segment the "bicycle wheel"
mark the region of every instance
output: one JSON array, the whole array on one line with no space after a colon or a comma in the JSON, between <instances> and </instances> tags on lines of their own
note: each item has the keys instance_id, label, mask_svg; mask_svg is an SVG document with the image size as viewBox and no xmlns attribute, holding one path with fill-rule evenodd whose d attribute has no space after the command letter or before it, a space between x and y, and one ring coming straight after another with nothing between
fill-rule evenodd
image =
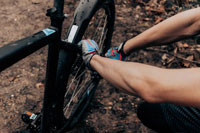
<instances>
[{"instance_id":1,"label":"bicycle wheel","mask_svg":"<svg viewBox=\"0 0 200 133\"><path fill-rule=\"evenodd\" d=\"M84 112L94 94L96 88L100 79L97 73L91 71L86 68L83 62L82 58L80 54L71 52L63 49L64 50L60 50L60 53L58 65L57 79L57 83L59 94L58 98L60 98L59 102L61 110L62 116L63 123L59 124L60 125L59 130L61 132L72 129L78 121ZM100 50L100 54L103 56L110 47L114 24L114 11L115 13L114 5L114 1L103 1L97 4L99 5L91 12L89 19L79 26L81 26L78 34L74 40L75 43L79 42L81 39L85 39L89 38L96 41L99 46ZM75 19L72 25L76 23Z\"/></svg>"}]
</instances>

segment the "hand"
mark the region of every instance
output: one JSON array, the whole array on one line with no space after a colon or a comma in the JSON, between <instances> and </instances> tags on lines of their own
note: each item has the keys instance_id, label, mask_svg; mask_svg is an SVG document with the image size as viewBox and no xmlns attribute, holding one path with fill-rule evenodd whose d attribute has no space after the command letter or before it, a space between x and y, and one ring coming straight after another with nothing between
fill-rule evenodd
<instances>
[{"instance_id":1,"label":"hand","mask_svg":"<svg viewBox=\"0 0 200 133\"><path fill-rule=\"evenodd\" d=\"M88 40L83 40L78 43L78 46L81 47L82 51L82 57L85 64L87 66L90 68L91 68L90 65L90 61L94 55L98 54L98 52L99 48L97 44L94 40L86 39Z\"/></svg>"},{"instance_id":2,"label":"hand","mask_svg":"<svg viewBox=\"0 0 200 133\"><path fill-rule=\"evenodd\" d=\"M124 41L122 44L119 45L121 46L109 49L107 53L105 55L106 57L117 60L121 60L124 61L127 55L123 52L123 48L125 43Z\"/></svg>"}]
</instances>

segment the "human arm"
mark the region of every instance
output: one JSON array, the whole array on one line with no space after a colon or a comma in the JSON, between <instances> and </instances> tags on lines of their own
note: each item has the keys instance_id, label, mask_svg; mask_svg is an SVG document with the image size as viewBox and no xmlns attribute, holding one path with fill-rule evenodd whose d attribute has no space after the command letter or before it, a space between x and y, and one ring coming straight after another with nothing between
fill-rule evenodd
<instances>
[{"instance_id":1,"label":"human arm","mask_svg":"<svg viewBox=\"0 0 200 133\"><path fill-rule=\"evenodd\" d=\"M195 35L200 33L200 8L196 8L194 9L188 10L180 13L176 15L169 18L162 22L143 32L137 36L127 41L125 45L124 46L123 50L126 54L141 48L157 45L159 45L169 43L180 40L181 39Z\"/></svg>"},{"instance_id":2,"label":"human arm","mask_svg":"<svg viewBox=\"0 0 200 133\"><path fill-rule=\"evenodd\" d=\"M200 107L200 68L186 69L163 69L139 63L129 62L124 62L110 59L95 55L92 59L90 63L92 68L96 70L102 77L108 81L113 85L118 88L134 95L138 95L148 102L167 102L182 105L187 105L191 106Z\"/></svg>"}]
</instances>

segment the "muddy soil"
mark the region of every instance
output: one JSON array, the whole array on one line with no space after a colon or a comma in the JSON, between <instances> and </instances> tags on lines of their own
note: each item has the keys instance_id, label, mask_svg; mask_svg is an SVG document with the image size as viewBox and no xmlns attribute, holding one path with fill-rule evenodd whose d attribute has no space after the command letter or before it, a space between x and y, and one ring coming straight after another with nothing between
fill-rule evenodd
<instances>
[{"instance_id":1,"label":"muddy soil","mask_svg":"<svg viewBox=\"0 0 200 133\"><path fill-rule=\"evenodd\" d=\"M16 132L26 127L21 120L21 114L25 111L30 111L37 112L41 110L44 88L45 73L47 52L47 46L40 50L0 73L0 132L5 133ZM70 132L138 132L147 133L154 132L144 126L137 117L136 113L138 104L143 101L139 97L131 96L121 92L104 80L102 80L88 109L83 118L75 128ZM179 7L172 2L168 2L164 0L145 0L141 1L125 0L116 0L116 17L115 30L112 43L115 47L122 42L135 36L150 27L168 17L183 10L197 6L197 2L194 0L186 5ZM39 31L49 26L49 20L45 15L47 9L53 6L53 1L43 0L7 0L5 1L0 1L1 8L0 9L0 47L12 41L14 41ZM165 68L197 67L200 65L195 63L200 59L198 50L192 51L188 48L179 46L182 44L191 44L190 47L197 46L198 39L192 39L170 45L166 45L161 47L156 47L149 49L141 50L131 54L127 61L132 61L139 62ZM69 15L69 20L65 22L65 28L67 28L71 21L77 0L70 2L66 0L65 13ZM178 50L182 52L178 56L174 56L174 52ZM193 62L188 61L184 59L191 59ZM160 9L164 7L164 11Z\"/></svg>"}]
</instances>

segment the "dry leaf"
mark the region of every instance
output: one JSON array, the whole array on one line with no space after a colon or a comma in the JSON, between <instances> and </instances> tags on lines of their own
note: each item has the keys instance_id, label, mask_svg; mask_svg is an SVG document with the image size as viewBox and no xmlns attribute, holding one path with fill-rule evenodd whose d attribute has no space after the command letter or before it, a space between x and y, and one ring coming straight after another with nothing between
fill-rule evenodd
<instances>
[{"instance_id":1,"label":"dry leaf","mask_svg":"<svg viewBox=\"0 0 200 133\"><path fill-rule=\"evenodd\" d=\"M15 80L15 77L10 77L9 80L11 82Z\"/></svg>"},{"instance_id":2,"label":"dry leaf","mask_svg":"<svg viewBox=\"0 0 200 133\"><path fill-rule=\"evenodd\" d=\"M142 20L147 21L149 21L153 19L151 18L145 18Z\"/></svg>"},{"instance_id":3,"label":"dry leaf","mask_svg":"<svg viewBox=\"0 0 200 133\"><path fill-rule=\"evenodd\" d=\"M192 54L191 56L189 56L186 58L188 61L184 61L182 62L185 67L189 67L191 63L192 62L188 62L191 61L193 61L194 57Z\"/></svg>"},{"instance_id":4,"label":"dry leaf","mask_svg":"<svg viewBox=\"0 0 200 133\"><path fill-rule=\"evenodd\" d=\"M175 58L176 57L172 57L168 59L167 64L171 63Z\"/></svg>"},{"instance_id":5,"label":"dry leaf","mask_svg":"<svg viewBox=\"0 0 200 133\"><path fill-rule=\"evenodd\" d=\"M177 42L178 50L182 52L185 50L184 45L183 43L179 42Z\"/></svg>"},{"instance_id":6,"label":"dry leaf","mask_svg":"<svg viewBox=\"0 0 200 133\"><path fill-rule=\"evenodd\" d=\"M192 54L190 57L189 55L186 59L190 61L191 61L195 58L194 57Z\"/></svg>"},{"instance_id":7,"label":"dry leaf","mask_svg":"<svg viewBox=\"0 0 200 133\"><path fill-rule=\"evenodd\" d=\"M184 48L188 48L189 46L189 44L185 43L183 45Z\"/></svg>"},{"instance_id":8,"label":"dry leaf","mask_svg":"<svg viewBox=\"0 0 200 133\"><path fill-rule=\"evenodd\" d=\"M42 83L37 83L36 86L37 89L44 88L44 84Z\"/></svg>"},{"instance_id":9,"label":"dry leaf","mask_svg":"<svg viewBox=\"0 0 200 133\"><path fill-rule=\"evenodd\" d=\"M162 59L164 62L168 57L168 55L167 54L163 54Z\"/></svg>"},{"instance_id":10,"label":"dry leaf","mask_svg":"<svg viewBox=\"0 0 200 133\"><path fill-rule=\"evenodd\" d=\"M153 23L157 24L161 22L162 20L163 22L163 18L159 17L156 17L155 20L155 22Z\"/></svg>"},{"instance_id":11,"label":"dry leaf","mask_svg":"<svg viewBox=\"0 0 200 133\"><path fill-rule=\"evenodd\" d=\"M185 67L189 67L190 66L190 62L186 61L184 61L182 62Z\"/></svg>"},{"instance_id":12,"label":"dry leaf","mask_svg":"<svg viewBox=\"0 0 200 133\"><path fill-rule=\"evenodd\" d=\"M177 46L174 50L174 55L177 55L177 50L178 50Z\"/></svg>"},{"instance_id":13,"label":"dry leaf","mask_svg":"<svg viewBox=\"0 0 200 133\"><path fill-rule=\"evenodd\" d=\"M179 48L183 47L183 43L179 42L176 43Z\"/></svg>"}]
</instances>

